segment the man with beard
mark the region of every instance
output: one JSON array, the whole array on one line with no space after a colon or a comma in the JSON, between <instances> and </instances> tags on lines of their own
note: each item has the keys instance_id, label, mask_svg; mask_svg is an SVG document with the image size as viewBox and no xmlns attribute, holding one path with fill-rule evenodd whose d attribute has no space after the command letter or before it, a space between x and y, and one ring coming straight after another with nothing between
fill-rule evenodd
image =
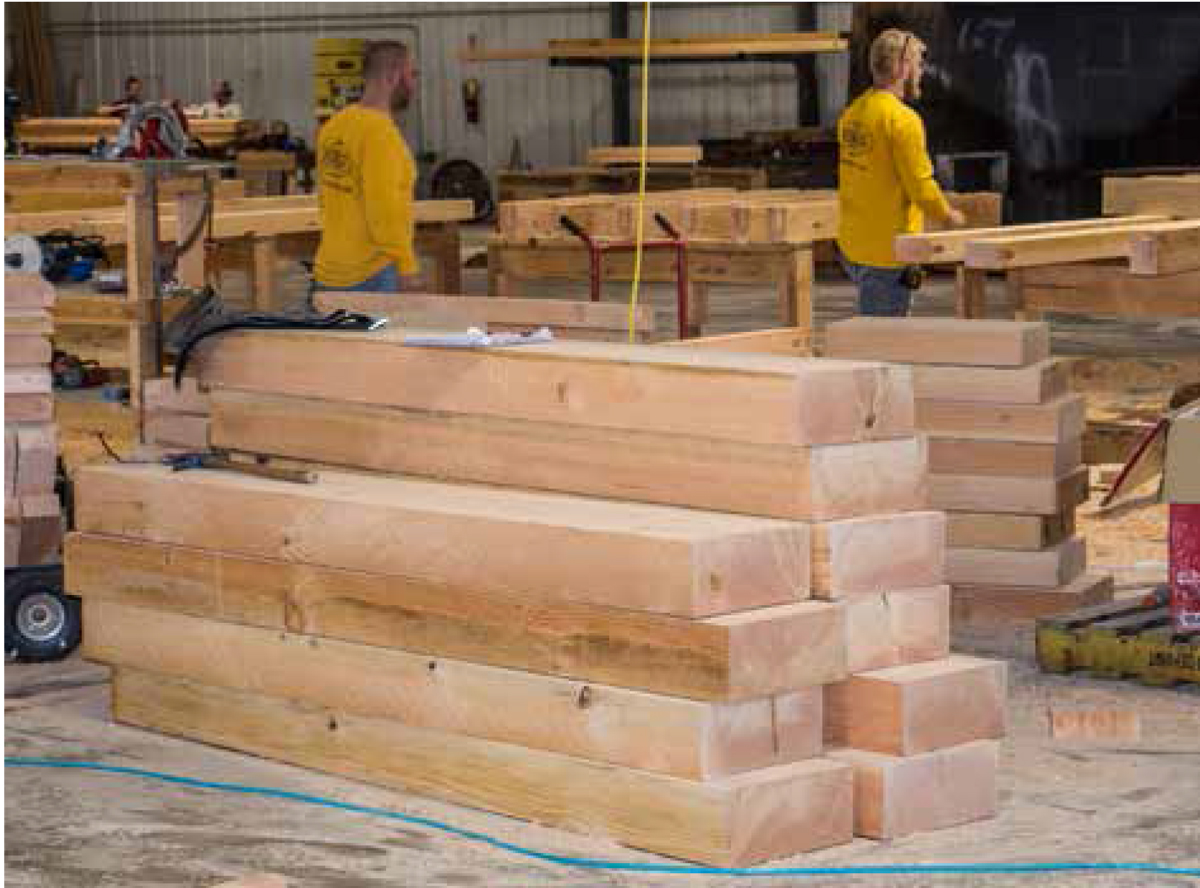
<instances>
[{"instance_id":1,"label":"man with beard","mask_svg":"<svg viewBox=\"0 0 1200 888\"><path fill-rule=\"evenodd\" d=\"M415 72L410 54L403 44L391 41L369 43L364 56L364 90L361 100L336 114L322 127L318 138L317 161L318 200L322 235L315 262L315 289L389 293L412 288L418 267L414 251L413 196L416 172L412 156L392 115L406 107L415 87Z\"/></svg>"},{"instance_id":2,"label":"man with beard","mask_svg":"<svg viewBox=\"0 0 1200 888\"><path fill-rule=\"evenodd\" d=\"M904 316L909 313L912 292L920 283L920 268L906 266L894 257L894 242L896 235L921 232L925 215L959 226L964 224L963 214L949 206L933 176L922 120L903 100L920 97L920 81L924 71L925 44L912 33L891 28L878 36L870 47L869 60L874 85L850 105L839 120L839 201L840 219L837 243L843 266L858 289L860 315Z\"/></svg>"}]
</instances>

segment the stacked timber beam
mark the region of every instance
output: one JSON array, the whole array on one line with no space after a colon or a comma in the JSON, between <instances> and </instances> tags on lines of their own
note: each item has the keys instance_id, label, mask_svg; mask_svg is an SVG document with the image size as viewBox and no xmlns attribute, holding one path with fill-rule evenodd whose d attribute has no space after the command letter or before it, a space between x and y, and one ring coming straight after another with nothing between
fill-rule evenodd
<instances>
[{"instance_id":1,"label":"stacked timber beam","mask_svg":"<svg viewBox=\"0 0 1200 888\"><path fill-rule=\"evenodd\" d=\"M1041 323L973 320L857 318L829 325L825 352L831 357L894 361L913 365L917 426L930 437L930 505L948 512L947 580L953 585L956 628L1020 622L1111 599L1112 576L1087 574L1085 541L1075 533L1075 509L1088 498L1088 469L1081 464L1086 405L1082 396L1068 393L1068 364L1050 357L1049 327Z\"/></svg>"},{"instance_id":2,"label":"stacked timber beam","mask_svg":"<svg viewBox=\"0 0 1200 888\"><path fill-rule=\"evenodd\" d=\"M969 229L898 237L894 246L899 260L917 263L959 263L958 313L961 318L984 316L984 286L988 272L1004 272L1017 319L1033 319L1046 310L1095 312L1105 314L1196 315L1200 308L1194 297L1195 274L1200 271L1200 220L1186 217L1200 215L1190 195L1200 202L1200 177L1171 180L1169 189L1151 189L1150 199L1135 200L1130 185L1122 184L1110 198L1106 189L1105 212L1122 212L1120 216L1052 223ZM1087 286L1064 286L1063 274L1100 283L1099 291ZM1118 179L1105 182L1138 183L1143 179Z\"/></svg>"},{"instance_id":3,"label":"stacked timber beam","mask_svg":"<svg viewBox=\"0 0 1200 888\"><path fill-rule=\"evenodd\" d=\"M67 583L85 600L86 656L115 666L113 713L122 722L596 835L666 855L721 865L745 865L849 841L853 834L894 835L988 816L994 807L995 743L1003 729L1001 665L948 656L948 591L943 582L943 515L925 510L926 451L913 429L911 371L889 365L589 342L468 351L404 346L397 333L238 332L204 346L199 372L211 395L213 445L316 468L319 480L305 486L215 470L174 473L157 466L91 466L79 474L77 532L68 540ZM953 796L935 806L910 784L928 776ZM838 719L825 728L826 696ZM876 715L889 694L891 716Z\"/></svg>"},{"instance_id":4,"label":"stacked timber beam","mask_svg":"<svg viewBox=\"0 0 1200 888\"><path fill-rule=\"evenodd\" d=\"M210 402L208 392L202 389L194 378L184 378L177 389L172 378L160 378L146 381L143 387L143 438L147 443L170 449L207 450L209 446Z\"/></svg>"},{"instance_id":5,"label":"stacked timber beam","mask_svg":"<svg viewBox=\"0 0 1200 888\"><path fill-rule=\"evenodd\" d=\"M52 320L49 311L56 293L41 276L9 274L4 278L5 327L5 566L42 564L55 559L61 544L61 507L55 488L58 452L53 414L53 401L50 369Z\"/></svg>"}]
</instances>

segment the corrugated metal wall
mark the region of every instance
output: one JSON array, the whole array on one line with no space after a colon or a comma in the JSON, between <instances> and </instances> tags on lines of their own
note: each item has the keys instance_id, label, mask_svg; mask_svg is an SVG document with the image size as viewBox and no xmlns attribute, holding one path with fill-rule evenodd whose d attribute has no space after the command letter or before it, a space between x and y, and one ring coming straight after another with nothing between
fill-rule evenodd
<instances>
[{"instance_id":1,"label":"corrugated metal wall","mask_svg":"<svg viewBox=\"0 0 1200 888\"><path fill-rule=\"evenodd\" d=\"M506 165L515 137L527 162L537 166L580 163L589 147L610 143L612 127L609 75L602 69L551 68L545 61L462 63L457 54L472 35L491 48L539 47L553 37L605 37L609 23L608 5L603 3L178 3L48 3L59 81L60 112L79 114L119 95L124 76L134 72L144 80L148 94L192 102L206 99L213 79L229 79L249 116L286 120L297 133L310 137L313 130L313 39L323 36L394 37L416 47L421 82L418 101L404 117L403 126L413 148L473 160L491 171ZM791 64L656 65L651 76L650 140L664 145L739 134L745 130L795 125L798 101L795 73ZM660 4L652 9L651 31L662 36L796 30L795 4L692 4ZM483 82L483 118L478 126L466 123L461 98L461 83L471 76ZM640 4L635 4L631 31L640 35ZM638 75L633 75L636 132Z\"/></svg>"}]
</instances>

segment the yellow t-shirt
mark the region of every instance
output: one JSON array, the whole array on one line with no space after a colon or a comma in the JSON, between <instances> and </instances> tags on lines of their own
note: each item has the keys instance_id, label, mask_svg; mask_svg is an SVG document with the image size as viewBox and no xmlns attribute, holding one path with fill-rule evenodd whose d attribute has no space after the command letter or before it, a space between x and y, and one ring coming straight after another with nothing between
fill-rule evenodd
<instances>
[{"instance_id":1,"label":"yellow t-shirt","mask_svg":"<svg viewBox=\"0 0 1200 888\"><path fill-rule=\"evenodd\" d=\"M322 235L315 262L316 281L331 286L349 286L366 280L394 261L402 275L411 275L419 270L414 251L413 195L416 171L409 149L393 119L385 113L353 105L333 116L321 129L318 140L317 163L318 204Z\"/></svg>"},{"instance_id":2,"label":"yellow t-shirt","mask_svg":"<svg viewBox=\"0 0 1200 888\"><path fill-rule=\"evenodd\" d=\"M950 209L935 179L926 147L924 126L919 116L892 93L870 88L847 108L838 122L839 156L839 229L837 241L842 253L853 262L868 266L901 267L894 254L894 239L897 235L922 231L925 214L944 220Z\"/></svg>"}]
</instances>

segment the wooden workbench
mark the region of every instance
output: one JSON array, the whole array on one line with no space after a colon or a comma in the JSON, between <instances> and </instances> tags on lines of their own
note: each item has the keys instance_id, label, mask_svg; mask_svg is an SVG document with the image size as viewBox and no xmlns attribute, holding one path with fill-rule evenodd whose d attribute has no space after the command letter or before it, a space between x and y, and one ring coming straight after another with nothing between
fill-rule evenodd
<instances>
[{"instance_id":1,"label":"wooden workbench","mask_svg":"<svg viewBox=\"0 0 1200 888\"><path fill-rule=\"evenodd\" d=\"M280 255L311 261L321 231L315 195L300 195L272 198L249 198L218 201L212 225L212 239L222 244L223 264L237 257L248 259L252 282L252 298L255 308L266 309L276 306L277 266ZM470 200L416 201L415 210L417 251L431 257L429 289L436 292L461 293L459 222L473 217L473 206ZM6 214L5 235L20 232L35 235L58 229L66 229L77 235L101 236L109 248L128 244L127 211L121 207L89 210ZM174 243L179 222L173 207L160 215L160 238L167 243Z\"/></svg>"},{"instance_id":2,"label":"wooden workbench","mask_svg":"<svg viewBox=\"0 0 1200 888\"><path fill-rule=\"evenodd\" d=\"M45 153L60 151L89 151L101 137L111 142L116 138L123 121L116 117L73 117L69 118L32 118L16 122L16 140L29 151ZM237 143L258 127L259 121L245 119L188 119L189 134L202 142L208 152L221 151Z\"/></svg>"}]
</instances>

